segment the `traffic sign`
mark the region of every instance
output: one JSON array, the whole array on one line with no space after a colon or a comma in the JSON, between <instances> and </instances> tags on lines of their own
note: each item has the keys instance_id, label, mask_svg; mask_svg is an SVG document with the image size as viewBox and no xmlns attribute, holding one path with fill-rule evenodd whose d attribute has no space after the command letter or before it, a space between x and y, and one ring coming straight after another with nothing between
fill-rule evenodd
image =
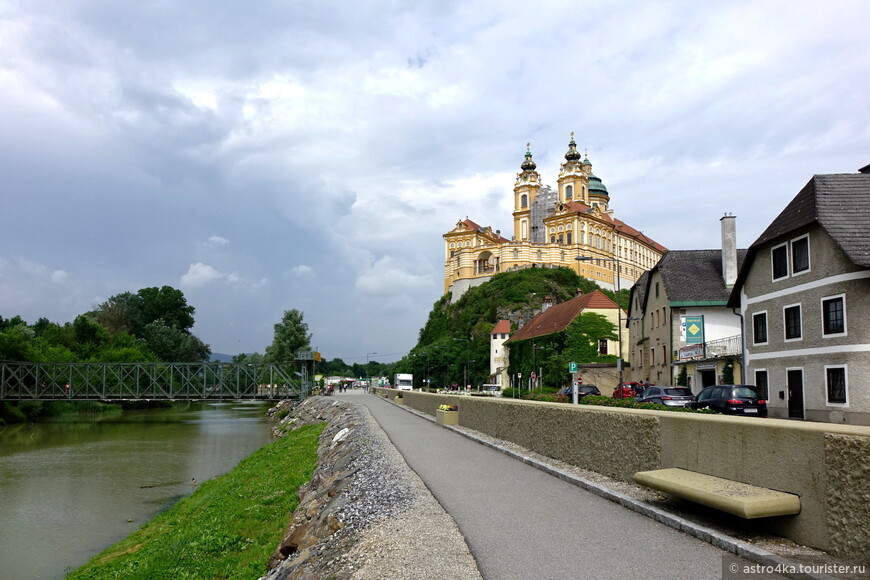
<instances>
[{"instance_id":1,"label":"traffic sign","mask_svg":"<svg viewBox=\"0 0 870 580\"><path fill-rule=\"evenodd\" d=\"M568 371L572 373L574 373L578 371L578 363L574 362L570 362L569 364Z\"/></svg>"},{"instance_id":2,"label":"traffic sign","mask_svg":"<svg viewBox=\"0 0 870 580\"><path fill-rule=\"evenodd\" d=\"M535 378L536 380L537 376L535 372L533 372L530 374L530 378L534 380Z\"/></svg>"}]
</instances>

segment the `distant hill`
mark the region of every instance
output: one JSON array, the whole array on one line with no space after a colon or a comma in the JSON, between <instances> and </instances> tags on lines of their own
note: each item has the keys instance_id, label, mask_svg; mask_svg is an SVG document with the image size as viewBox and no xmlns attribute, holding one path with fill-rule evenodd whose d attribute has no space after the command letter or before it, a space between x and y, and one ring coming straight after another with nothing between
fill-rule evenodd
<instances>
[{"instance_id":1,"label":"distant hill","mask_svg":"<svg viewBox=\"0 0 870 580\"><path fill-rule=\"evenodd\" d=\"M211 353L210 363L211 362L231 363L233 358L235 355L226 354L222 353Z\"/></svg>"}]
</instances>

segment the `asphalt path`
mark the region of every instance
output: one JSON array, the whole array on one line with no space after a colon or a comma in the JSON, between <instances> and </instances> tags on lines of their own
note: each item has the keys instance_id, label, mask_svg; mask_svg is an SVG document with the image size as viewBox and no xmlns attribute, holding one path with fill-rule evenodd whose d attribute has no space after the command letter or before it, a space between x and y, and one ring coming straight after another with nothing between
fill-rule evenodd
<instances>
[{"instance_id":1,"label":"asphalt path","mask_svg":"<svg viewBox=\"0 0 870 580\"><path fill-rule=\"evenodd\" d=\"M416 472L460 528L484 578L493 580L566 579L578 578L613 579L639 578L650 579L721 579L723 575L723 556L726 552L545 473L422 418L376 396L357 396L363 392L354 390L342 395L366 406L411 468Z\"/></svg>"}]
</instances>

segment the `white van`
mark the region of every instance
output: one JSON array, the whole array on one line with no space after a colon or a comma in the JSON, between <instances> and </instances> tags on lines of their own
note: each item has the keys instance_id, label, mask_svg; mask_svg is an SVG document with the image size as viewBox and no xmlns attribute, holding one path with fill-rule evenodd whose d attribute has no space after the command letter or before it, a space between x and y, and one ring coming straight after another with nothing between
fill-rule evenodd
<instances>
[{"instance_id":1,"label":"white van","mask_svg":"<svg viewBox=\"0 0 870 580\"><path fill-rule=\"evenodd\" d=\"M413 390L413 374L404 374L400 373L395 375L393 387L399 390L405 390L409 391Z\"/></svg>"}]
</instances>

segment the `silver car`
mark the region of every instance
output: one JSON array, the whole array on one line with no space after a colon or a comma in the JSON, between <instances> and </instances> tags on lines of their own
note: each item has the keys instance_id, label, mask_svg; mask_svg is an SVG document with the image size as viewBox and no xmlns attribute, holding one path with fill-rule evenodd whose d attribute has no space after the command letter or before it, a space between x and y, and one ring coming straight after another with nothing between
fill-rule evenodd
<instances>
[{"instance_id":1,"label":"silver car","mask_svg":"<svg viewBox=\"0 0 870 580\"><path fill-rule=\"evenodd\" d=\"M693 394L689 388L683 387L661 386L651 386L646 388L641 396L637 398L637 402L656 403L674 407L684 407L694 400Z\"/></svg>"}]
</instances>

